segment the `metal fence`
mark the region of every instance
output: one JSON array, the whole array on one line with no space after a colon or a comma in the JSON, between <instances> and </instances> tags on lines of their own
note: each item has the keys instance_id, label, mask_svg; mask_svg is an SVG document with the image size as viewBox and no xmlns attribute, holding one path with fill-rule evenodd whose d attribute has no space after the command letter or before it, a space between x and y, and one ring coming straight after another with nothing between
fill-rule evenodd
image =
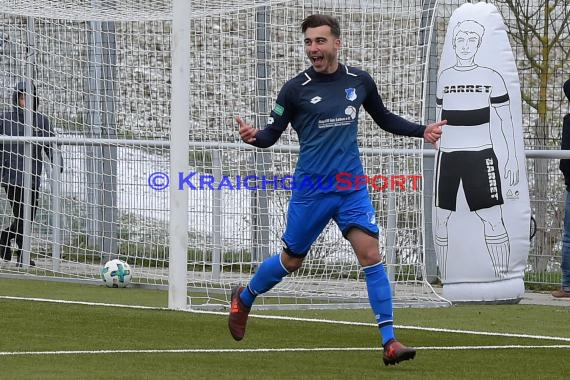
<instances>
[{"instance_id":1,"label":"metal fence","mask_svg":"<svg viewBox=\"0 0 570 380\"><path fill-rule=\"evenodd\" d=\"M167 233L163 224L144 225L135 231L131 228L150 212L164 220L167 213L160 201L136 211L134 202L129 213L118 217L109 205L115 204L113 184L105 181L117 173L116 162L131 161L133 172L144 173L145 163L154 160L155 169L168 164L168 153L165 143L171 132L166 128L170 110L170 23L164 20L139 22L126 21L114 23L40 18L34 24L36 33L44 37L36 39L35 74L44 103L42 110L51 117L60 136L80 141L87 139L145 139L157 141L160 145L141 141L137 151L116 151L116 146L96 144L72 145L64 140L60 141L66 167L82 167L87 156L87 178L64 171L63 178L68 196L63 206L71 216L68 226L80 226L78 235L68 236L67 246L80 246L84 255L92 245L89 237L114 232L97 243L105 253L115 251L123 235L145 244L154 239L152 250L159 253L166 243L166 237L156 244L156 231ZM562 83L570 77L570 12L567 1L498 0L490 1L499 8L506 22L521 81L525 146L526 150L558 150L560 146L562 119L570 107L562 92ZM205 122L192 122L191 138L194 143L204 142L204 149L190 148L189 160L196 165L208 165L211 160L208 151L215 138L207 139L212 128L220 128L223 142L233 141L236 136L224 127L228 119L219 112L220 105L229 108L254 108L252 104L261 102L266 115L269 93L258 97L249 87L256 79L252 62L238 58L257 56L255 12L242 15L242 32L251 38L242 46L229 38L213 53L201 48L194 52L192 58L209 66L207 71L193 69L191 73L193 83L209 82L206 86L193 89L198 110L192 114L193 120L199 120L199 113L209 114ZM560 256L564 187L557 158L544 154L527 159L532 213L535 220L526 283L558 285L560 279ZM3 107L8 106L15 79L25 74L29 59L28 52L29 18L6 13L0 16L3 23L0 66ZM435 19L429 64L428 99L433 97L440 53L451 12L466 1L454 0L425 0L416 2L418 7L435 7ZM193 44L204 44L212 21L230 29L227 36L232 37L233 18L221 15L212 19L194 20ZM273 72L280 76L288 65L287 56L298 54L293 45L279 40L267 60L273 60ZM297 29L287 23L292 15L299 16L305 8L303 2L292 2L300 11L294 14L284 1L282 17L272 19L277 36L284 28ZM235 73L214 76L213 72L223 69L224 58L248 75L246 80ZM428 273L434 274L434 256L429 243L431 232L429 225L425 232ZM428 156L424 162L424 179L429 183L431 164ZM146 177L142 176L125 185L133 192ZM428 100L425 106L427 120L433 120L436 116ZM238 83L234 96L227 96L227 86ZM49 213L39 213L38 220L50 220ZM410 115L416 118L422 111L417 106ZM196 241L201 242L209 239L196 232ZM359 41L366 41L367 35L360 30ZM291 170L290 163L282 162L283 170ZM287 142L295 143L295 136L286 135ZM121 40L108 39L122 33ZM426 194L425 204L430 204L430 195ZM254 117L258 122L263 115L257 113ZM390 104L407 101L405 97ZM9 216L10 210L5 208L4 216ZM43 243L53 241L44 236ZM235 100L246 95L248 100ZM411 91L418 86L411 82ZM107 49L98 49L104 43Z\"/></svg>"}]
</instances>

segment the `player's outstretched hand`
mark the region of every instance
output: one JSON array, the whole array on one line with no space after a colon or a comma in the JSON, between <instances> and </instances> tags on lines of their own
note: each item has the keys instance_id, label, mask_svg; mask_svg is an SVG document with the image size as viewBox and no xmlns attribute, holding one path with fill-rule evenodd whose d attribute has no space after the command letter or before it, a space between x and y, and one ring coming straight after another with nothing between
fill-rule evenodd
<instances>
[{"instance_id":1,"label":"player's outstretched hand","mask_svg":"<svg viewBox=\"0 0 570 380\"><path fill-rule=\"evenodd\" d=\"M255 140L255 136L257 133L257 129L254 128L250 125L245 122L241 117L237 116L236 115L235 119L239 126L239 131L240 137L244 142L249 143L253 143Z\"/></svg>"},{"instance_id":2,"label":"player's outstretched hand","mask_svg":"<svg viewBox=\"0 0 570 380\"><path fill-rule=\"evenodd\" d=\"M446 124L447 124L447 120L441 120L441 121L430 124L427 126L424 132L424 139L428 142L434 144L440 139L442 132L442 126Z\"/></svg>"}]
</instances>

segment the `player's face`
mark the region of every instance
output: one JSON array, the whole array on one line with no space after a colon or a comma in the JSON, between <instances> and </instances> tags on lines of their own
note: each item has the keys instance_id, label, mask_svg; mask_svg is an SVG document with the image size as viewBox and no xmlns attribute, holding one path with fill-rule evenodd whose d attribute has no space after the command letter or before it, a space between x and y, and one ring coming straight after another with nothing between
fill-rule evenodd
<instances>
[{"instance_id":1,"label":"player's face","mask_svg":"<svg viewBox=\"0 0 570 380\"><path fill-rule=\"evenodd\" d=\"M315 71L326 74L334 73L338 67L338 59L337 54L342 42L331 33L330 27L325 25L314 28L308 28L305 32L304 43L306 55L310 60Z\"/></svg>"},{"instance_id":2,"label":"player's face","mask_svg":"<svg viewBox=\"0 0 570 380\"><path fill-rule=\"evenodd\" d=\"M480 37L475 33L471 33L459 31L454 40L454 44L456 55L461 59L470 59L474 57L478 49L480 42Z\"/></svg>"}]
</instances>

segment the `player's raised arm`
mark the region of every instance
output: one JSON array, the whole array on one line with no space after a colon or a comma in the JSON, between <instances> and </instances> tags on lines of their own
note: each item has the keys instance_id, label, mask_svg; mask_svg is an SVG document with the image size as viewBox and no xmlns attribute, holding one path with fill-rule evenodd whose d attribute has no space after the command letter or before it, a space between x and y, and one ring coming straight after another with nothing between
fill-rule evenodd
<instances>
[{"instance_id":1,"label":"player's raised arm","mask_svg":"<svg viewBox=\"0 0 570 380\"><path fill-rule=\"evenodd\" d=\"M235 119L239 126L239 133L242 140L247 143L260 148L267 148L275 144L287 126L287 122L285 118L281 123L274 122L274 116L271 116L267 125L262 129L255 128L248 124L240 117L236 115ZM272 115L275 113L272 110Z\"/></svg>"}]
</instances>

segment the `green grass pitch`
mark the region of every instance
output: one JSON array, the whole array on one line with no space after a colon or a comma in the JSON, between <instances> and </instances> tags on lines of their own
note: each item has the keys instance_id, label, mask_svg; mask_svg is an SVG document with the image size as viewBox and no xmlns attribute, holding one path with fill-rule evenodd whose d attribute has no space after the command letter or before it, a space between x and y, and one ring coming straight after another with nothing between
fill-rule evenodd
<instances>
[{"instance_id":1,"label":"green grass pitch","mask_svg":"<svg viewBox=\"0 0 570 380\"><path fill-rule=\"evenodd\" d=\"M0 379L232 379L392 379L568 379L570 375L570 307L525 305L468 305L434 309L396 309L397 338L419 350L415 360L387 367L382 364L379 337L370 310L262 312L252 311L245 340L234 342L228 333L226 315L164 310L168 295L163 291L131 288L111 289L100 286L53 282L0 279ZM145 305L151 309L94 305L89 303ZM45 302L36 299L75 301L71 303ZM351 321L355 324L337 323L333 321ZM277 315L280 319L268 318Z\"/></svg>"}]
</instances>

